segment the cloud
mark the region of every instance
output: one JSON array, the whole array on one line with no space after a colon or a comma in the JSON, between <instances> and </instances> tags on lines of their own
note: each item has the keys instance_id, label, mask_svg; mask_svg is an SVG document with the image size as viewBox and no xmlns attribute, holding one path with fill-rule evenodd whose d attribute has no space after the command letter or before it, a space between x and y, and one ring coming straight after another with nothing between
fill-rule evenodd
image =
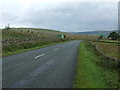
<instances>
[{"instance_id":1,"label":"cloud","mask_svg":"<svg viewBox=\"0 0 120 90\"><path fill-rule=\"evenodd\" d=\"M25 27L44 28L56 29L57 30L69 32L74 31L96 30L102 30L106 29L108 30L113 29L117 29L118 25L117 26L118 16L118 9L117 2L76 2L62 2L60 1L56 2L53 0L55 2L40 2L37 0L34 2L31 0L28 3L26 2L23 3L23 0L17 0L20 2L13 3L16 1L12 0L14 2L2 2L2 6L0 6L1 13L0 16L0 23L1 23L0 27L3 27L10 22L11 26L20 27L18 26L22 27L27 26Z\"/></svg>"}]
</instances>

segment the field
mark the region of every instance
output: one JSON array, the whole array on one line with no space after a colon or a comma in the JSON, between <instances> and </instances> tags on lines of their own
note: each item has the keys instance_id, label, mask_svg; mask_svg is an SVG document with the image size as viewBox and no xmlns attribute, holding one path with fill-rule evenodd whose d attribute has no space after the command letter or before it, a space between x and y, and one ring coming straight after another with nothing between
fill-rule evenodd
<instances>
[{"instance_id":1,"label":"field","mask_svg":"<svg viewBox=\"0 0 120 90\"><path fill-rule=\"evenodd\" d=\"M120 42L119 40L99 40L105 42L116 43Z\"/></svg>"},{"instance_id":2,"label":"field","mask_svg":"<svg viewBox=\"0 0 120 90\"><path fill-rule=\"evenodd\" d=\"M78 61L77 66L77 71L75 79L74 86L76 88L117 88L118 86L118 74L117 67L118 63L117 61L113 61L107 60L103 57L105 56L99 56L97 55L95 50L93 46L90 44L86 42L82 42L80 45Z\"/></svg>"},{"instance_id":3,"label":"field","mask_svg":"<svg viewBox=\"0 0 120 90\"><path fill-rule=\"evenodd\" d=\"M88 36L73 34L68 33L64 32L57 31L53 30L45 29L41 29L25 28L12 28L9 30L2 30L2 43L3 45L2 50L3 50L2 52L3 56L15 52L19 50L28 49L41 46L47 45L49 44L61 42L71 40L81 39L82 40L87 40L91 39L94 40L98 38L95 36ZM60 34L64 34L65 35L65 39L61 39L56 36Z\"/></svg>"},{"instance_id":4,"label":"field","mask_svg":"<svg viewBox=\"0 0 120 90\"><path fill-rule=\"evenodd\" d=\"M108 39L106 43L106 41L104 42L94 42L92 43L98 46L98 47L105 55L110 56L114 58L115 58L119 59L117 58L120 57L120 53L119 55L118 51L120 47L119 43L117 43L118 41L113 40L115 41L109 40Z\"/></svg>"}]
</instances>

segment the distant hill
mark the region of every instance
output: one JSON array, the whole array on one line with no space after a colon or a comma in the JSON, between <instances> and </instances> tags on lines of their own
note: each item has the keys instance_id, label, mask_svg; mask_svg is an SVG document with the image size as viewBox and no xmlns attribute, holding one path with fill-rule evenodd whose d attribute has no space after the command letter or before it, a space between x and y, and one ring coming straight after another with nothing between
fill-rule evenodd
<instances>
[{"instance_id":1,"label":"distant hill","mask_svg":"<svg viewBox=\"0 0 120 90\"><path fill-rule=\"evenodd\" d=\"M110 35L108 34L114 31L117 32L119 32L117 30L113 30L111 31L93 31L81 32L71 32L69 33L74 33L84 35L91 35L100 36L101 35L106 36Z\"/></svg>"}]
</instances>

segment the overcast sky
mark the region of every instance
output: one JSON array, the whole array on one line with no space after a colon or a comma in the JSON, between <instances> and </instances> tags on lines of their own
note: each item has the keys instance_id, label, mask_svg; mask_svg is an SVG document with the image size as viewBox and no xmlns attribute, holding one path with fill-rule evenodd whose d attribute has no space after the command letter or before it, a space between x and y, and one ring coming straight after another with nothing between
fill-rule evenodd
<instances>
[{"instance_id":1,"label":"overcast sky","mask_svg":"<svg viewBox=\"0 0 120 90\"><path fill-rule=\"evenodd\" d=\"M116 2L82 2L76 1L78 2L72 1L68 2L67 0L65 3L65 0L0 0L0 28L2 28L6 26L9 23L11 27L23 27L42 28L46 28L58 30L68 32L77 32L95 30L110 30L117 29L118 27L118 3Z\"/></svg>"}]
</instances>

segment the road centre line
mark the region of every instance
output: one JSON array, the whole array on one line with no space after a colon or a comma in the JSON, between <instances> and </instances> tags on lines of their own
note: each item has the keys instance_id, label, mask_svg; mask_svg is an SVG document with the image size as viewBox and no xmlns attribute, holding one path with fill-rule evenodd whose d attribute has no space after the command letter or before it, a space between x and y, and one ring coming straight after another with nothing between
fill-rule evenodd
<instances>
[{"instance_id":1,"label":"road centre line","mask_svg":"<svg viewBox=\"0 0 120 90\"><path fill-rule=\"evenodd\" d=\"M42 54L37 56L34 58L36 59L45 55L46 54Z\"/></svg>"},{"instance_id":2,"label":"road centre line","mask_svg":"<svg viewBox=\"0 0 120 90\"><path fill-rule=\"evenodd\" d=\"M55 48L55 52L57 50L59 50L59 48Z\"/></svg>"}]
</instances>

